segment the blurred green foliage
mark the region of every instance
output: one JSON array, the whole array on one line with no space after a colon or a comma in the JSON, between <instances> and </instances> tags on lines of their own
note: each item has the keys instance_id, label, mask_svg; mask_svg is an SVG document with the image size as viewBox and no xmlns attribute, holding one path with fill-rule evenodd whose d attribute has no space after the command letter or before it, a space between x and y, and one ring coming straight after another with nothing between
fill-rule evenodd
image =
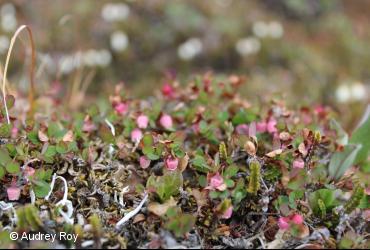
<instances>
[{"instance_id":1,"label":"blurred green foliage","mask_svg":"<svg viewBox=\"0 0 370 250\"><path fill-rule=\"evenodd\" d=\"M369 1L311 0L288 0L238 1L234 0L176 1L155 0L151 1L68 1L56 0L51 3L40 0L29 2L24 0L1 3L0 53L5 57L7 44L16 27L24 23L29 24L33 30L38 53L37 81L41 92L55 80L67 85L94 71L88 91L93 94L101 90L110 90L112 85L123 80L139 95L151 93L150 86L157 87L166 81L172 81L175 76L181 79L190 74L204 72L210 70L218 74L245 74L250 84L241 92L251 98L261 98L269 93L282 93L290 102L335 104L339 111L350 114L343 121L346 126L353 127L357 118L362 112L363 103L368 102L370 56ZM26 91L28 85L25 66L28 62L23 49L19 45L11 62L10 80L18 83L17 87Z\"/></svg>"}]
</instances>

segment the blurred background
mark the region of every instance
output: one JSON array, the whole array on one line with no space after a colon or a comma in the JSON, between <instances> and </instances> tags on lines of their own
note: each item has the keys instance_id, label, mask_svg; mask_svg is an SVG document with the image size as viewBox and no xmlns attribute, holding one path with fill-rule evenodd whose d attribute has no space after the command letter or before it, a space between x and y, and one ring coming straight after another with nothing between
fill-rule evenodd
<instances>
[{"instance_id":1,"label":"blurred background","mask_svg":"<svg viewBox=\"0 0 370 250\"><path fill-rule=\"evenodd\" d=\"M80 0L76 1L13 0L0 2L0 55L3 66L11 37L19 25L28 24L32 29L37 52L36 84L40 92L53 84L69 86L73 83L91 96L111 92L114 85L122 80L137 97L151 94L165 82L170 81L175 77L184 83L199 73L211 72L222 77L232 73L245 75L247 83L242 91L248 98L259 99L272 93L277 93L293 105L329 104L341 114L341 119L348 129L354 126L369 100L370 68L370 1L366 0L248 0L200 0L99 1ZM30 61L27 51L27 36L22 35L13 52L8 75L9 81L26 93L28 86L28 69Z\"/></svg>"}]
</instances>

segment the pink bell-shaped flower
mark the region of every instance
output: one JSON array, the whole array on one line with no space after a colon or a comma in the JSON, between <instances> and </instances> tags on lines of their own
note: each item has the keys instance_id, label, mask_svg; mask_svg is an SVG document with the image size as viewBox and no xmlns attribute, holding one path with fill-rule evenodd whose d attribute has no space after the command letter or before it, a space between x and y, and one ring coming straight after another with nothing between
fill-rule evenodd
<instances>
[{"instance_id":1,"label":"pink bell-shaped flower","mask_svg":"<svg viewBox=\"0 0 370 250\"><path fill-rule=\"evenodd\" d=\"M162 127L166 128L164 129L169 129L173 127L173 121L171 116L166 114L163 114L160 119L160 123Z\"/></svg>"},{"instance_id":2,"label":"pink bell-shaped flower","mask_svg":"<svg viewBox=\"0 0 370 250\"><path fill-rule=\"evenodd\" d=\"M145 115L142 115L138 116L136 120L137 126L141 129L146 129L148 125L149 121L149 118Z\"/></svg>"},{"instance_id":3,"label":"pink bell-shaped flower","mask_svg":"<svg viewBox=\"0 0 370 250\"><path fill-rule=\"evenodd\" d=\"M293 161L293 168L299 169L303 169L305 164L303 160L300 158Z\"/></svg>"},{"instance_id":4,"label":"pink bell-shaped flower","mask_svg":"<svg viewBox=\"0 0 370 250\"><path fill-rule=\"evenodd\" d=\"M21 192L21 189L14 184L11 185L13 186L8 187L7 190L8 199L11 201L14 201L19 200Z\"/></svg>"},{"instance_id":5,"label":"pink bell-shaped flower","mask_svg":"<svg viewBox=\"0 0 370 250\"><path fill-rule=\"evenodd\" d=\"M135 143L139 142L142 139L143 135L140 129L137 128L135 129L131 132L131 141Z\"/></svg>"},{"instance_id":6,"label":"pink bell-shaped flower","mask_svg":"<svg viewBox=\"0 0 370 250\"><path fill-rule=\"evenodd\" d=\"M175 157L168 157L165 161L165 165L168 170L173 171L177 169L179 162L179 160Z\"/></svg>"},{"instance_id":7,"label":"pink bell-shaped flower","mask_svg":"<svg viewBox=\"0 0 370 250\"><path fill-rule=\"evenodd\" d=\"M140 164L141 168L145 169L149 167L151 162L152 161L145 156L141 156L139 159Z\"/></svg>"},{"instance_id":8,"label":"pink bell-shaped flower","mask_svg":"<svg viewBox=\"0 0 370 250\"><path fill-rule=\"evenodd\" d=\"M233 206L230 206L222 215L221 217L224 219L227 219L231 218L233 211Z\"/></svg>"},{"instance_id":9,"label":"pink bell-shaped flower","mask_svg":"<svg viewBox=\"0 0 370 250\"><path fill-rule=\"evenodd\" d=\"M122 102L118 102L120 103L116 104L114 108L117 113L121 115L125 114L128 110L128 105Z\"/></svg>"},{"instance_id":10,"label":"pink bell-shaped flower","mask_svg":"<svg viewBox=\"0 0 370 250\"><path fill-rule=\"evenodd\" d=\"M281 230L285 230L289 229L290 225L289 224L290 221L289 218L285 217L281 217L280 219L279 217L278 224L278 225Z\"/></svg>"}]
</instances>

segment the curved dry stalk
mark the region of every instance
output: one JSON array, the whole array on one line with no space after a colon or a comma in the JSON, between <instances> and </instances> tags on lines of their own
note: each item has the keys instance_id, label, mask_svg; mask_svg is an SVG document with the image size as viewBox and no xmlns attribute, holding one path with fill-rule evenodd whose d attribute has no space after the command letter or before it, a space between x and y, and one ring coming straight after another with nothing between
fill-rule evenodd
<instances>
[{"instance_id":1,"label":"curved dry stalk","mask_svg":"<svg viewBox=\"0 0 370 250\"><path fill-rule=\"evenodd\" d=\"M36 55L35 49L32 32L30 28L26 25L21 25L16 31L11 39L6 59L2 83L2 88L3 100L5 108L7 123L10 124L10 121L8 109L6 101L6 79L8 68L10 58L16 39L21 32L25 29L26 29L29 36L29 38L31 46L31 56L30 77L30 89L29 93L30 111L32 112L33 108L34 86L34 76L35 58L36 60L35 53Z\"/></svg>"}]
</instances>

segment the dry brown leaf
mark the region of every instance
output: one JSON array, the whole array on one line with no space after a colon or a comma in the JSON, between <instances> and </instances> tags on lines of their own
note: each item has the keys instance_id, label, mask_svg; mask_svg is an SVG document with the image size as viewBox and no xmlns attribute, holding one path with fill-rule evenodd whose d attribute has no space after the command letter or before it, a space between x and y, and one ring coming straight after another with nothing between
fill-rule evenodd
<instances>
[{"instance_id":1,"label":"dry brown leaf","mask_svg":"<svg viewBox=\"0 0 370 250\"><path fill-rule=\"evenodd\" d=\"M282 149L277 149L275 150L270 152L265 155L271 158L277 157L276 156L281 154L283 151Z\"/></svg>"},{"instance_id":2,"label":"dry brown leaf","mask_svg":"<svg viewBox=\"0 0 370 250\"><path fill-rule=\"evenodd\" d=\"M299 233L298 238L302 239L307 237L311 234L310 233L308 226L304 225L300 225L299 229Z\"/></svg>"},{"instance_id":3,"label":"dry brown leaf","mask_svg":"<svg viewBox=\"0 0 370 250\"><path fill-rule=\"evenodd\" d=\"M299 144L298 149L299 151L304 157L307 156L308 152L306 148L304 143L303 142Z\"/></svg>"},{"instance_id":4,"label":"dry brown leaf","mask_svg":"<svg viewBox=\"0 0 370 250\"><path fill-rule=\"evenodd\" d=\"M179 169L182 173L186 168L187 166L189 161L189 157L187 153L186 153L184 157L180 159L179 165Z\"/></svg>"},{"instance_id":5,"label":"dry brown leaf","mask_svg":"<svg viewBox=\"0 0 370 250\"><path fill-rule=\"evenodd\" d=\"M73 140L73 131L70 130L64 135L62 140L65 142L72 142Z\"/></svg>"},{"instance_id":6,"label":"dry brown leaf","mask_svg":"<svg viewBox=\"0 0 370 250\"><path fill-rule=\"evenodd\" d=\"M280 140L285 141L289 140L290 138L290 134L287 132L281 132L279 135Z\"/></svg>"},{"instance_id":7,"label":"dry brown leaf","mask_svg":"<svg viewBox=\"0 0 370 250\"><path fill-rule=\"evenodd\" d=\"M162 204L155 202L153 202L148 205L148 211L160 217L165 215L168 209L177 205L177 203L172 196L169 200Z\"/></svg>"},{"instance_id":8,"label":"dry brown leaf","mask_svg":"<svg viewBox=\"0 0 370 250\"><path fill-rule=\"evenodd\" d=\"M252 155L252 156L256 154L256 147L253 142L249 141L247 141L244 146L245 151L250 155Z\"/></svg>"},{"instance_id":9,"label":"dry brown leaf","mask_svg":"<svg viewBox=\"0 0 370 250\"><path fill-rule=\"evenodd\" d=\"M49 139L47 135L40 130L38 132L38 137L40 141L44 142L48 142Z\"/></svg>"},{"instance_id":10,"label":"dry brown leaf","mask_svg":"<svg viewBox=\"0 0 370 250\"><path fill-rule=\"evenodd\" d=\"M198 209L199 212L200 208L207 205L207 196L206 192L202 192L197 189L192 189L191 195L194 197L197 203Z\"/></svg>"},{"instance_id":11,"label":"dry brown leaf","mask_svg":"<svg viewBox=\"0 0 370 250\"><path fill-rule=\"evenodd\" d=\"M144 219L146 219L144 215L140 213L141 214L138 214L134 217L133 222L134 224L137 223L144 221L146 220Z\"/></svg>"}]
</instances>

